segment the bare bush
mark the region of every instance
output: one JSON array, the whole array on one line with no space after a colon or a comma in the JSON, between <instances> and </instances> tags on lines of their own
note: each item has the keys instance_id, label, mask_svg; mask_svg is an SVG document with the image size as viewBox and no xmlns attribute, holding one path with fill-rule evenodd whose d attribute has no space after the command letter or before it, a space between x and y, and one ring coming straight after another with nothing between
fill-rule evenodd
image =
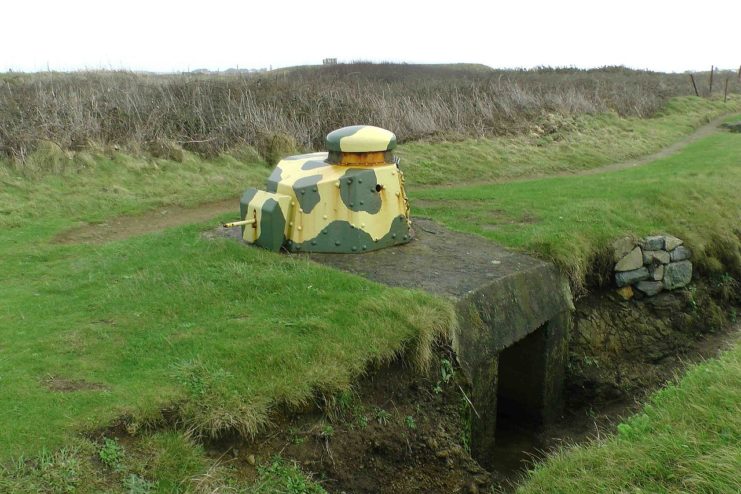
<instances>
[{"instance_id":1,"label":"bare bush","mask_svg":"<svg viewBox=\"0 0 741 494\"><path fill-rule=\"evenodd\" d=\"M80 149L93 144L134 146L138 149L169 149L173 144L208 156L249 144L268 156L277 141L294 143L299 148L321 148L325 134L341 126L362 123L393 129L400 141L447 135L479 137L520 132L546 115L579 115L613 110L623 115L649 116L658 110L668 97L690 93L685 75L635 71L619 67L585 71L576 69L494 70L481 66L432 66L358 63L279 70L259 75L158 75L107 71L0 75L0 153L21 162L45 140L65 150Z\"/></svg>"}]
</instances>

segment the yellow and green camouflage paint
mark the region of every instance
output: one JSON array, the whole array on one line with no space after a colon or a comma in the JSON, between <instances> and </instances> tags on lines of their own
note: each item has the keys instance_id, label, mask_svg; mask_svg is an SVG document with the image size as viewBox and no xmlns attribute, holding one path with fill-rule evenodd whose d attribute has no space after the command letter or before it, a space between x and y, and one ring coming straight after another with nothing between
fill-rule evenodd
<instances>
[{"instance_id":1,"label":"yellow and green camouflage paint","mask_svg":"<svg viewBox=\"0 0 741 494\"><path fill-rule=\"evenodd\" d=\"M252 220L241 227L244 241L275 251L285 248L293 252L326 252L347 253L368 251L408 242L412 237L408 200L404 188L404 177L391 152L396 145L396 136L388 130L370 126L354 126L336 130L327 136L327 147L330 151L288 157L280 161L267 180L266 191L247 189L240 202L241 220Z\"/></svg>"}]
</instances>

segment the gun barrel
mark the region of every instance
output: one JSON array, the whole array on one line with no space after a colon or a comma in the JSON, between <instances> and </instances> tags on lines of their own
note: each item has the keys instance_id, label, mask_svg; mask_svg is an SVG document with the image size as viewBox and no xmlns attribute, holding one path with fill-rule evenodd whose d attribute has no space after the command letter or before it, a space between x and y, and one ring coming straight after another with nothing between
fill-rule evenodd
<instances>
[{"instance_id":1,"label":"gun barrel","mask_svg":"<svg viewBox=\"0 0 741 494\"><path fill-rule=\"evenodd\" d=\"M257 221L253 218L251 219L247 219L245 220L226 223L223 224L223 227L228 228L239 226L254 224Z\"/></svg>"}]
</instances>

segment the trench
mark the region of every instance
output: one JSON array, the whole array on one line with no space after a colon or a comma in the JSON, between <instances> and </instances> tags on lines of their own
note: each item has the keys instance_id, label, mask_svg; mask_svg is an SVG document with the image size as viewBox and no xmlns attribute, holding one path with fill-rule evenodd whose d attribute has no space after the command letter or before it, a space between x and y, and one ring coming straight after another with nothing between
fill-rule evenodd
<instances>
[{"instance_id":1,"label":"trench","mask_svg":"<svg viewBox=\"0 0 741 494\"><path fill-rule=\"evenodd\" d=\"M675 378L677 371L700 358L711 357L739 335L721 315L741 305L737 290L723 300L712 284L697 280L690 295L689 291L666 292L645 301L622 301L611 291L595 291L573 304L567 282L552 264L505 250L485 239L449 230L427 219L416 218L416 239L405 245L355 256L339 254L301 254L309 259L392 286L421 289L450 299L456 307L459 325L448 347L436 349L437 362L430 375L420 376L399 361L368 372L356 385L356 395L366 426L358 428L356 413L324 404L306 412L283 414L270 435L251 442L239 438L212 446L214 458L232 451L264 458L277 452L298 461L305 470L319 474L329 492L482 492L492 488L511 491L528 467L559 446L582 442L611 431L620 420L635 411L647 394ZM443 386L437 373L445 360L454 363L456 379ZM367 410L389 410L389 419L382 424ZM240 237L238 230L218 229L208 235ZM319 432L329 419L336 434L330 439ZM307 441L296 442L296 431ZM412 417L416 426L404 425Z\"/></svg>"}]
</instances>

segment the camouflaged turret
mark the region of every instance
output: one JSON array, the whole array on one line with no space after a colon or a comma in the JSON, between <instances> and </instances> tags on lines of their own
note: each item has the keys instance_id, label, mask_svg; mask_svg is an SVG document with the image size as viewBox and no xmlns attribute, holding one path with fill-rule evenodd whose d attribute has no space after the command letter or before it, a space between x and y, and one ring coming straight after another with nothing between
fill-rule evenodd
<instances>
[{"instance_id":1,"label":"camouflaged turret","mask_svg":"<svg viewBox=\"0 0 741 494\"><path fill-rule=\"evenodd\" d=\"M412 234L408 200L404 188L404 177L392 152L396 145L396 137L392 132L373 126L358 125L335 130L326 136L327 151L288 157L280 161L268 179L265 191L252 188L245 190L240 203L241 220L227 225L241 225L243 240L277 252L283 247L292 252L323 252L346 253L370 251L411 241Z\"/></svg>"}]
</instances>

